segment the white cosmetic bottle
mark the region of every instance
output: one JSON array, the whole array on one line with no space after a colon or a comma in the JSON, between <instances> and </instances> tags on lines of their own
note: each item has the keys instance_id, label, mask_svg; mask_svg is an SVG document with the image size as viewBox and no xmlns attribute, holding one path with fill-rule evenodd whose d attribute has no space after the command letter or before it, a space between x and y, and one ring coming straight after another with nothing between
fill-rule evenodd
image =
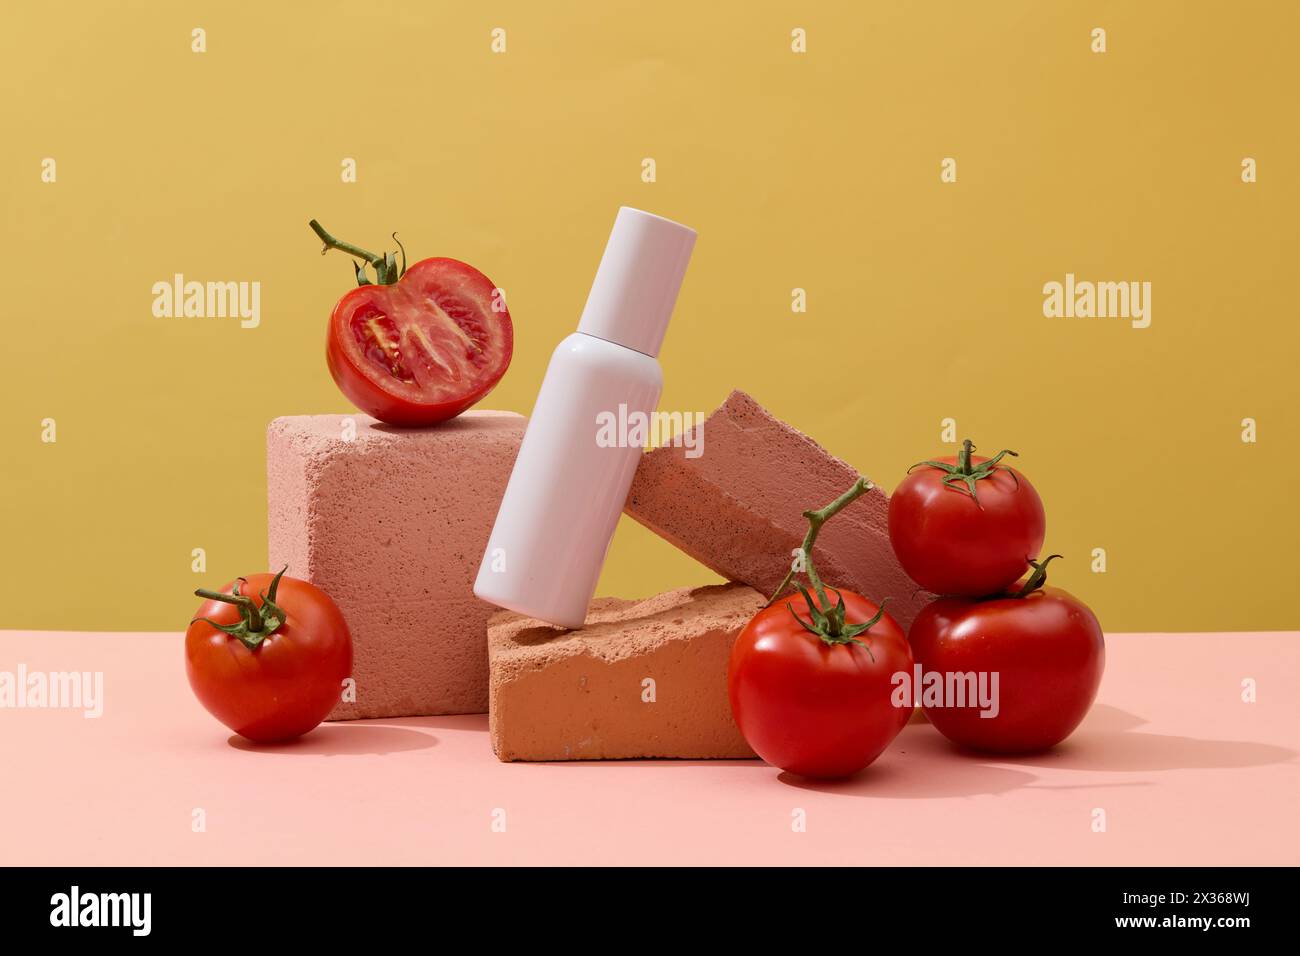
<instances>
[{"instance_id":1,"label":"white cosmetic bottle","mask_svg":"<svg viewBox=\"0 0 1300 956\"><path fill-rule=\"evenodd\" d=\"M581 627L641 455L643 435L622 426L654 412L662 389L662 374L657 357L697 235L684 225L625 206L619 210L578 327L553 353L533 410L473 589L479 599L567 628Z\"/></svg>"}]
</instances>

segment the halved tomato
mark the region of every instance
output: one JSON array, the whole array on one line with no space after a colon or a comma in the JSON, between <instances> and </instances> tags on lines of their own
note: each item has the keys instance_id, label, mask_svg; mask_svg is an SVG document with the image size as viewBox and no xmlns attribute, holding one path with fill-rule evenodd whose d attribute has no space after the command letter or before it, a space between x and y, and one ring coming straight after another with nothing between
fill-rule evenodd
<instances>
[{"instance_id":1,"label":"halved tomato","mask_svg":"<svg viewBox=\"0 0 1300 956\"><path fill-rule=\"evenodd\" d=\"M427 425L451 419L479 401L490 392L507 370L513 353L513 324L501 292L480 270L452 258L426 258L399 272L391 253L381 257L366 253L365 260L375 268L379 283L372 285L359 265L358 279L366 283L344 295L334 307L329 324L326 353L329 370L339 388L359 409L385 422L401 425ZM355 254L363 251L328 238L325 244Z\"/></svg>"}]
</instances>

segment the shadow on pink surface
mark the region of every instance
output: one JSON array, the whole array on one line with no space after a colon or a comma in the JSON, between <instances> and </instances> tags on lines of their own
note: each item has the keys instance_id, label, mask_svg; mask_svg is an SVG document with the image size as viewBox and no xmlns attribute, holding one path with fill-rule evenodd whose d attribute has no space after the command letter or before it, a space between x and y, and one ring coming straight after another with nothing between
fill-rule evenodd
<instances>
[{"instance_id":1,"label":"shadow on pink surface","mask_svg":"<svg viewBox=\"0 0 1300 956\"><path fill-rule=\"evenodd\" d=\"M301 738L274 744L257 744L237 735L231 735L227 742L233 749L258 753L321 756L346 755L376 755L428 749L438 745L438 738L424 730L470 731L488 733L487 715L475 714L326 722Z\"/></svg>"},{"instance_id":2,"label":"shadow on pink surface","mask_svg":"<svg viewBox=\"0 0 1300 956\"><path fill-rule=\"evenodd\" d=\"M487 734L489 730L488 714L467 714L463 715L439 715L397 719L402 726L408 726L459 732L469 731ZM371 723L385 723L383 719Z\"/></svg>"},{"instance_id":3,"label":"shadow on pink surface","mask_svg":"<svg viewBox=\"0 0 1300 956\"><path fill-rule=\"evenodd\" d=\"M837 795L892 799L930 799L1002 794L1031 784L1037 779L1033 774L955 760L943 773L916 773L907 763L908 750L887 753L878 761L856 775L842 780L815 780L784 772L779 773L777 780L792 788Z\"/></svg>"},{"instance_id":4,"label":"shadow on pink surface","mask_svg":"<svg viewBox=\"0 0 1300 956\"><path fill-rule=\"evenodd\" d=\"M1147 723L1145 718L1113 706L1097 704L1074 735L1053 749L1042 753L1016 756L994 755L962 750L940 738L941 745L971 759L1002 765L1108 772L1131 772L1255 767L1288 762L1296 757L1296 752L1278 745L1238 740L1218 740L1141 732L1135 729Z\"/></svg>"},{"instance_id":5,"label":"shadow on pink surface","mask_svg":"<svg viewBox=\"0 0 1300 956\"><path fill-rule=\"evenodd\" d=\"M1097 704L1077 732L1056 748L1034 755L998 755L963 749L947 740L928 724L911 724L883 759L854 777L837 781L818 781L782 772L777 778L789 787L827 793L880 798L936 798L1004 793L1015 788L1068 789L1069 785L1036 786L1037 776L1025 771L1033 769L1123 773L1245 768L1285 763L1294 759L1297 752L1281 746L1247 741L1217 740L1147 733L1134 729L1148 723L1144 718L1112 706ZM921 775L908 772L908 756L928 762L945 760L945 773ZM1083 788L1151 786L1153 781L1119 781L1102 784L1090 779Z\"/></svg>"},{"instance_id":6,"label":"shadow on pink surface","mask_svg":"<svg viewBox=\"0 0 1300 956\"><path fill-rule=\"evenodd\" d=\"M356 722L351 724L324 724L303 737L275 744L257 744L237 735L232 735L227 742L232 748L253 753L281 755L324 756L379 755L427 749L437 746L438 740L433 735L413 729L369 723Z\"/></svg>"}]
</instances>

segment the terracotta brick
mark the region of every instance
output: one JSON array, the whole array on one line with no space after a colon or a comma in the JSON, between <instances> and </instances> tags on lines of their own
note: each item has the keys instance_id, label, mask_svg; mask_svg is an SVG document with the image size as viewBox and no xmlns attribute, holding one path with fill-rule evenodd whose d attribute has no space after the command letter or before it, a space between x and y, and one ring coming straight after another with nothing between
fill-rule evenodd
<instances>
[{"instance_id":1,"label":"terracotta brick","mask_svg":"<svg viewBox=\"0 0 1300 956\"><path fill-rule=\"evenodd\" d=\"M638 469L625 507L626 513L728 580L745 583L768 595L780 584L808 527L802 511L830 503L852 485L859 472L792 427L775 418L745 392L735 391L704 423L703 453L689 459L686 448L667 446L647 452ZM888 498L878 487L856 501L823 527L813 555L823 581L875 600L890 596L888 610L905 629L933 595L918 591L896 560L888 539Z\"/></svg>"},{"instance_id":2,"label":"terracotta brick","mask_svg":"<svg viewBox=\"0 0 1300 956\"><path fill-rule=\"evenodd\" d=\"M289 574L311 581L336 600L348 620L355 647L356 703L340 703L329 719L471 713L487 710L486 623L495 609L472 595L472 584L524 431L525 418L508 412L472 411L432 428L395 428L361 414L279 417L268 426L268 534L270 567L289 565ZM355 437L345 438L346 419L355 421Z\"/></svg>"},{"instance_id":3,"label":"terracotta brick","mask_svg":"<svg viewBox=\"0 0 1300 956\"><path fill-rule=\"evenodd\" d=\"M508 611L498 614L489 624L490 724L493 747L500 760L549 761L624 758L746 758L755 756L732 721L725 674L731 647L742 626L763 606L764 598L751 588L736 584L669 591L641 601L601 598L593 602L584 628L571 632ZM653 680L654 702L643 701L647 679Z\"/></svg>"}]
</instances>

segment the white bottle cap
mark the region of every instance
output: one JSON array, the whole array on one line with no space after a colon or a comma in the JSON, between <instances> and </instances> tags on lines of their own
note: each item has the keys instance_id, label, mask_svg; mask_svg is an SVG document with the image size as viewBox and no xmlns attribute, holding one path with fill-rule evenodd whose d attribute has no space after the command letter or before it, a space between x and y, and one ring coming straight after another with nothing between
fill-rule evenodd
<instances>
[{"instance_id":1,"label":"white bottle cap","mask_svg":"<svg viewBox=\"0 0 1300 956\"><path fill-rule=\"evenodd\" d=\"M657 356L696 240L696 231L675 222L631 207L621 207L605 249L578 327L580 332L622 345L651 356Z\"/></svg>"}]
</instances>

